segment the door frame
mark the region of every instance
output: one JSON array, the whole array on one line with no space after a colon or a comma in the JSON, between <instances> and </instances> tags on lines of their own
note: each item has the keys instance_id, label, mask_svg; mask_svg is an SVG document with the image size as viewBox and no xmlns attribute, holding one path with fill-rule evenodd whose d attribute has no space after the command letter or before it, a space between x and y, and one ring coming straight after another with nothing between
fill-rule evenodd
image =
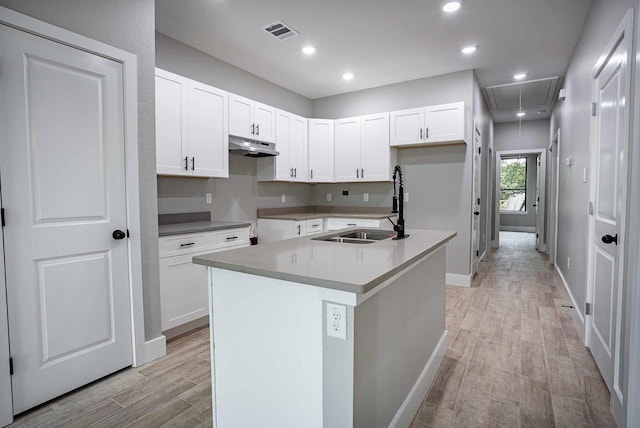
<instances>
[{"instance_id":1,"label":"door frame","mask_svg":"<svg viewBox=\"0 0 640 428\"><path fill-rule=\"evenodd\" d=\"M472 149L473 159L471 195L471 278L477 273L479 262L485 254L484 253L480 254L480 240L483 222L482 221L482 210L480 209L480 214L478 220L478 229L476 233L476 243L477 249L473 246L474 238L474 233L473 226L475 221L474 208L475 205L474 188L476 177L476 169L480 167L479 182L478 184L479 188L479 196L481 199L480 208L482 207L482 152L480 155L479 166L475 160L475 154L476 146L475 142L476 134L478 135L480 142L479 148L481 149L483 144L483 137L482 132L477 122L474 121L473 126ZM478 255L476 257L476 251L478 251Z\"/></svg>"},{"instance_id":2,"label":"door frame","mask_svg":"<svg viewBox=\"0 0 640 428\"><path fill-rule=\"evenodd\" d=\"M632 87L632 81L634 69L633 61L634 57L633 24L634 10L630 9L626 13L592 69L591 80L591 99L593 103L597 91L596 78L602 70L611 52L623 39L627 49L625 85L624 91L626 100L633 100ZM613 390L611 394L611 407L618 423L622 413L627 401L618 383L620 370L625 368L620 366L623 356L619 355L623 338L621 335L623 303L617 309L615 333L616 339L614 362L614 371ZM622 211L619 222L620 226L618 252L618 302L623 302L622 295L626 292L625 283L626 255L629 242L627 234L627 226L628 218L626 214L631 196L630 191L630 186L627 185L625 207ZM593 274L594 260L592 248L595 244L595 215L589 215L587 247L587 275L585 300L589 303L593 302L594 281ZM594 116L590 116L589 163L592 178L594 177L597 166L594 154L598 128ZM632 155L631 125L632 103L628 103L625 109L623 128L625 134L622 139L627 145L627 156ZM591 343L591 333L592 315L585 314L585 346L589 347ZM589 202L595 201L596 189L596 180L591 178L589 185ZM628 182L631 164L629 159L625 173Z\"/></svg>"},{"instance_id":3,"label":"door frame","mask_svg":"<svg viewBox=\"0 0 640 428\"><path fill-rule=\"evenodd\" d=\"M485 224L486 234L484 254L488 252L492 246L493 241L491 238L492 224L491 220L493 216L494 205L492 202L493 188L494 184L492 179L493 175L493 169L496 167L493 164L493 146L489 144L487 147L487 163L486 161L487 168L486 175L487 181L486 204L487 208Z\"/></svg>"},{"instance_id":4,"label":"door frame","mask_svg":"<svg viewBox=\"0 0 640 428\"><path fill-rule=\"evenodd\" d=\"M551 179L549 187L551 192L550 199L548 226L549 224L548 233L547 251L550 256L550 262L553 266L557 266L557 243L558 215L559 193L560 152L561 129L557 128L553 138L549 145L550 161L551 170L549 175ZM553 152L555 146L556 153Z\"/></svg>"},{"instance_id":5,"label":"door frame","mask_svg":"<svg viewBox=\"0 0 640 428\"><path fill-rule=\"evenodd\" d=\"M542 178L542 184L539 189L538 214L542 216L542 230L538 232L542 235L544 244L546 240L546 230L545 226L546 208L546 156L547 148L543 149L533 149L511 150L495 151L494 166L495 180L496 186L494 190L495 204L494 203L495 220L494 227L495 233L494 248L499 248L500 222L500 200L499 196L500 186L500 160L502 156L525 155L529 155L536 154L540 155L540 162L539 173ZM546 247L543 243L543 249Z\"/></svg>"},{"instance_id":6,"label":"door frame","mask_svg":"<svg viewBox=\"0 0 640 428\"><path fill-rule=\"evenodd\" d=\"M138 160L138 135L137 56L133 54L22 14L0 6L0 24L78 49L121 63L123 68L125 160L127 227L130 233L128 241L130 307L132 336L133 366L138 366L158 356L156 355L147 355L147 345L145 341L142 272L141 227ZM0 336L0 348L10 349L3 332ZM8 323L5 318L0 317L0 330L8 332ZM7 313L6 301L0 301L0 312ZM3 275L0 291L6 296L6 285ZM0 412L0 421L5 416Z\"/></svg>"},{"instance_id":7,"label":"door frame","mask_svg":"<svg viewBox=\"0 0 640 428\"><path fill-rule=\"evenodd\" d=\"M0 232L0 426L4 427L13 421L12 388L10 370L10 351L9 347L7 301L5 278L4 235ZM2 200L1 181L0 184L0 210L2 207Z\"/></svg>"}]
</instances>

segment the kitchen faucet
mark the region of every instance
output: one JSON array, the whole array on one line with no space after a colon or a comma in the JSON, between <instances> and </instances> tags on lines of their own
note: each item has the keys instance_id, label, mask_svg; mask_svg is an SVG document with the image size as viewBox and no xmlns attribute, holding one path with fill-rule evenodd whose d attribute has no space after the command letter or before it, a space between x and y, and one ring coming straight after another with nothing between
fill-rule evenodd
<instances>
[{"instance_id":1,"label":"kitchen faucet","mask_svg":"<svg viewBox=\"0 0 640 428\"><path fill-rule=\"evenodd\" d=\"M394 192L392 202L392 213L398 213L398 219L395 224L388 216L388 220L393 224L393 229L398 233L392 240L398 240L407 238L409 235L405 233L404 208L404 194L402 168L397 164L394 169L393 176ZM399 201L396 191L396 179L399 178L399 189L400 197Z\"/></svg>"}]
</instances>

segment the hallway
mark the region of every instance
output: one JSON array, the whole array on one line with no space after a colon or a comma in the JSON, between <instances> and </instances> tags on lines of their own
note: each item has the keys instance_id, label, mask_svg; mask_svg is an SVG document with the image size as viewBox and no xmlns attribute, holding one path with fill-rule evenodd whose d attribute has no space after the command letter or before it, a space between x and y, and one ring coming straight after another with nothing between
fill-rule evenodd
<instances>
[{"instance_id":1,"label":"hallway","mask_svg":"<svg viewBox=\"0 0 640 428\"><path fill-rule=\"evenodd\" d=\"M535 251L535 233L500 232L500 249L490 251L485 257L471 288L447 287L447 315L446 326L449 332L449 349L433 384L414 421L412 427L563 427L614 427L615 423L609 411L609 392L588 350L582 344L571 317L570 300L558 274L554 273L547 256Z\"/></svg>"}]
</instances>

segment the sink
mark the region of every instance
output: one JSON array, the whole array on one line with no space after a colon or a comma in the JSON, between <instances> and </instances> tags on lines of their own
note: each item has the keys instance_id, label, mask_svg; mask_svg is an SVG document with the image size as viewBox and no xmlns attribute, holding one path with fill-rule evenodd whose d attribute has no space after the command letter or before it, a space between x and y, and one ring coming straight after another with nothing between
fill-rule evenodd
<instances>
[{"instance_id":1,"label":"sink","mask_svg":"<svg viewBox=\"0 0 640 428\"><path fill-rule=\"evenodd\" d=\"M389 231L371 230L355 230L357 231L346 232L342 232L331 235L314 238L310 239L315 240L341 243L360 244L370 244L393 237L393 232Z\"/></svg>"}]
</instances>

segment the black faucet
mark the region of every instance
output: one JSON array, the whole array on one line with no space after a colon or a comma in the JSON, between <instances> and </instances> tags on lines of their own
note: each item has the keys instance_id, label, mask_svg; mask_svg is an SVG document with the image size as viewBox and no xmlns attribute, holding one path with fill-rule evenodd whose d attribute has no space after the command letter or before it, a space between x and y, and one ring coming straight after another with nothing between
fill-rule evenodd
<instances>
[{"instance_id":1,"label":"black faucet","mask_svg":"<svg viewBox=\"0 0 640 428\"><path fill-rule=\"evenodd\" d=\"M392 213L399 214L397 222L395 223L388 217L389 221L393 224L393 228L398 234L392 239L397 240L408 238L409 234L405 234L404 207L404 197L403 178L401 166L396 165L393 172L394 192L392 202ZM396 192L396 179L399 178L399 188L400 198L398 201L398 196Z\"/></svg>"}]
</instances>

